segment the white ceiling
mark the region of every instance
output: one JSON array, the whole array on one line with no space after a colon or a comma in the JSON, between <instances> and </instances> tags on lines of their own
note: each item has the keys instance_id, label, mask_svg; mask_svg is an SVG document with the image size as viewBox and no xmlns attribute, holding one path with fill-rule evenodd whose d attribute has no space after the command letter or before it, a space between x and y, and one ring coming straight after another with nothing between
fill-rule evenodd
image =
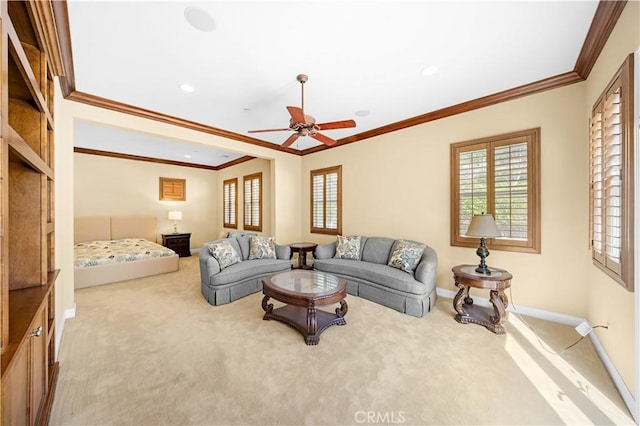
<instances>
[{"instance_id":1,"label":"white ceiling","mask_svg":"<svg viewBox=\"0 0 640 426\"><path fill-rule=\"evenodd\" d=\"M595 1L206 1L67 1L76 90L97 96L260 139L274 145L283 143L290 131L249 134L248 129L286 128L289 123L288 105L300 106L300 84L295 80L299 73L307 74L304 110L320 123L354 118L358 126L352 129L326 130L325 135L338 139L573 70L597 6ZM124 132L90 123L79 123L75 146L190 162L184 156L199 148L178 141L146 139L149 135L126 136ZM185 10L211 17L212 31L201 31L186 21ZM291 148L303 150L321 144L310 137L301 137ZM230 152L223 162L215 150L206 164L216 165L245 154ZM426 76L421 72L432 65L439 69L434 75ZM196 90L188 94L178 87L185 82Z\"/></svg>"}]
</instances>

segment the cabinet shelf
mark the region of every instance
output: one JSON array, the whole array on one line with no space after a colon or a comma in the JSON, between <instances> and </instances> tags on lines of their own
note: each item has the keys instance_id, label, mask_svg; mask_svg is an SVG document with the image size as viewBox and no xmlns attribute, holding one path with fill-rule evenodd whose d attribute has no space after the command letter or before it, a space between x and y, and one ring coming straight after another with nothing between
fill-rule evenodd
<instances>
[{"instance_id":1,"label":"cabinet shelf","mask_svg":"<svg viewBox=\"0 0 640 426\"><path fill-rule=\"evenodd\" d=\"M48 281L46 285L33 287L22 289L9 291L9 335L8 344L2 356L2 374L10 367L17 349L26 339L32 321L37 312L42 309L44 304L48 302L48 298L52 290L59 271L58 270L48 273Z\"/></svg>"}]
</instances>

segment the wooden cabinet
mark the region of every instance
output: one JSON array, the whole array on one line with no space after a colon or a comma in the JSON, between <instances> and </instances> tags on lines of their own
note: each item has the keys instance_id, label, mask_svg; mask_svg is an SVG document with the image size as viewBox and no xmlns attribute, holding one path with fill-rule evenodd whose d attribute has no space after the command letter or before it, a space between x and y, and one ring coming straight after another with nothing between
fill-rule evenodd
<instances>
[{"instance_id":1,"label":"wooden cabinet","mask_svg":"<svg viewBox=\"0 0 640 426\"><path fill-rule=\"evenodd\" d=\"M1 138L0 165L0 348L1 355L0 420L4 425L46 424L56 379L58 366L55 357L55 282L57 275L55 268L54 197L54 77L62 74L60 54L51 1L0 1L0 59L3 77L0 81L0 134Z\"/></svg>"},{"instance_id":2,"label":"wooden cabinet","mask_svg":"<svg viewBox=\"0 0 640 426\"><path fill-rule=\"evenodd\" d=\"M172 234L162 234L162 245L173 250L181 257L187 257L191 256L190 247L190 239L191 233L176 233Z\"/></svg>"}]
</instances>

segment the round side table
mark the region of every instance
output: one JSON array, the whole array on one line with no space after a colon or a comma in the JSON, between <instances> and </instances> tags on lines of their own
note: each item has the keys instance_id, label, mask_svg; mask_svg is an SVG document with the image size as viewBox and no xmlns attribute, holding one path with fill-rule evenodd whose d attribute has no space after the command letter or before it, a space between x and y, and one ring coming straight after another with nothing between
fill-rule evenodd
<instances>
[{"instance_id":1,"label":"round side table","mask_svg":"<svg viewBox=\"0 0 640 426\"><path fill-rule=\"evenodd\" d=\"M483 326L497 334L505 334L503 323L507 314L506 309L509 303L504 290L510 287L512 275L504 269L490 268L491 274L483 274L475 271L476 265L459 265L452 268L455 284L459 289L453 301L454 308L457 313L455 320L462 324L473 323ZM473 300L469 295L470 287L490 290L490 301L493 306L493 315L484 308L473 305Z\"/></svg>"},{"instance_id":2,"label":"round side table","mask_svg":"<svg viewBox=\"0 0 640 426\"><path fill-rule=\"evenodd\" d=\"M313 252L318 245L315 243L301 242L303 243L294 243L289 245L291 251L291 255L296 252L298 253L298 262L297 269L312 269L312 266L307 265L306 261L308 252Z\"/></svg>"}]
</instances>

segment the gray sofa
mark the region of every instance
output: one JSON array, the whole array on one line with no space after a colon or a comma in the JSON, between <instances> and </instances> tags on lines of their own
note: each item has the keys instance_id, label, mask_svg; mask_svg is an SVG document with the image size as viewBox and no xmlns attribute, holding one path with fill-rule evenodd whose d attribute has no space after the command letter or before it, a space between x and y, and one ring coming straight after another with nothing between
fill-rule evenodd
<instances>
[{"instance_id":1,"label":"gray sofa","mask_svg":"<svg viewBox=\"0 0 640 426\"><path fill-rule=\"evenodd\" d=\"M250 241L251 234L234 233L226 238L243 260L222 269L218 261L210 252L208 246L222 240L213 241L204 244L199 253L199 259L201 279L201 292L205 299L212 305L220 305L228 303L248 295L262 290L262 279L272 274L290 270L292 265L290 260L291 254L289 246L275 245L276 259L249 259Z\"/></svg>"},{"instance_id":2,"label":"gray sofa","mask_svg":"<svg viewBox=\"0 0 640 426\"><path fill-rule=\"evenodd\" d=\"M345 279L347 283L347 293L361 297L394 309L400 312L417 317L421 317L432 309L436 302L436 287L437 255L432 248L426 246L419 262L412 274L387 265L396 239L380 237L366 237L362 236L360 244L359 260L335 258L337 242L318 246L314 253L314 269L332 274Z\"/></svg>"}]
</instances>

